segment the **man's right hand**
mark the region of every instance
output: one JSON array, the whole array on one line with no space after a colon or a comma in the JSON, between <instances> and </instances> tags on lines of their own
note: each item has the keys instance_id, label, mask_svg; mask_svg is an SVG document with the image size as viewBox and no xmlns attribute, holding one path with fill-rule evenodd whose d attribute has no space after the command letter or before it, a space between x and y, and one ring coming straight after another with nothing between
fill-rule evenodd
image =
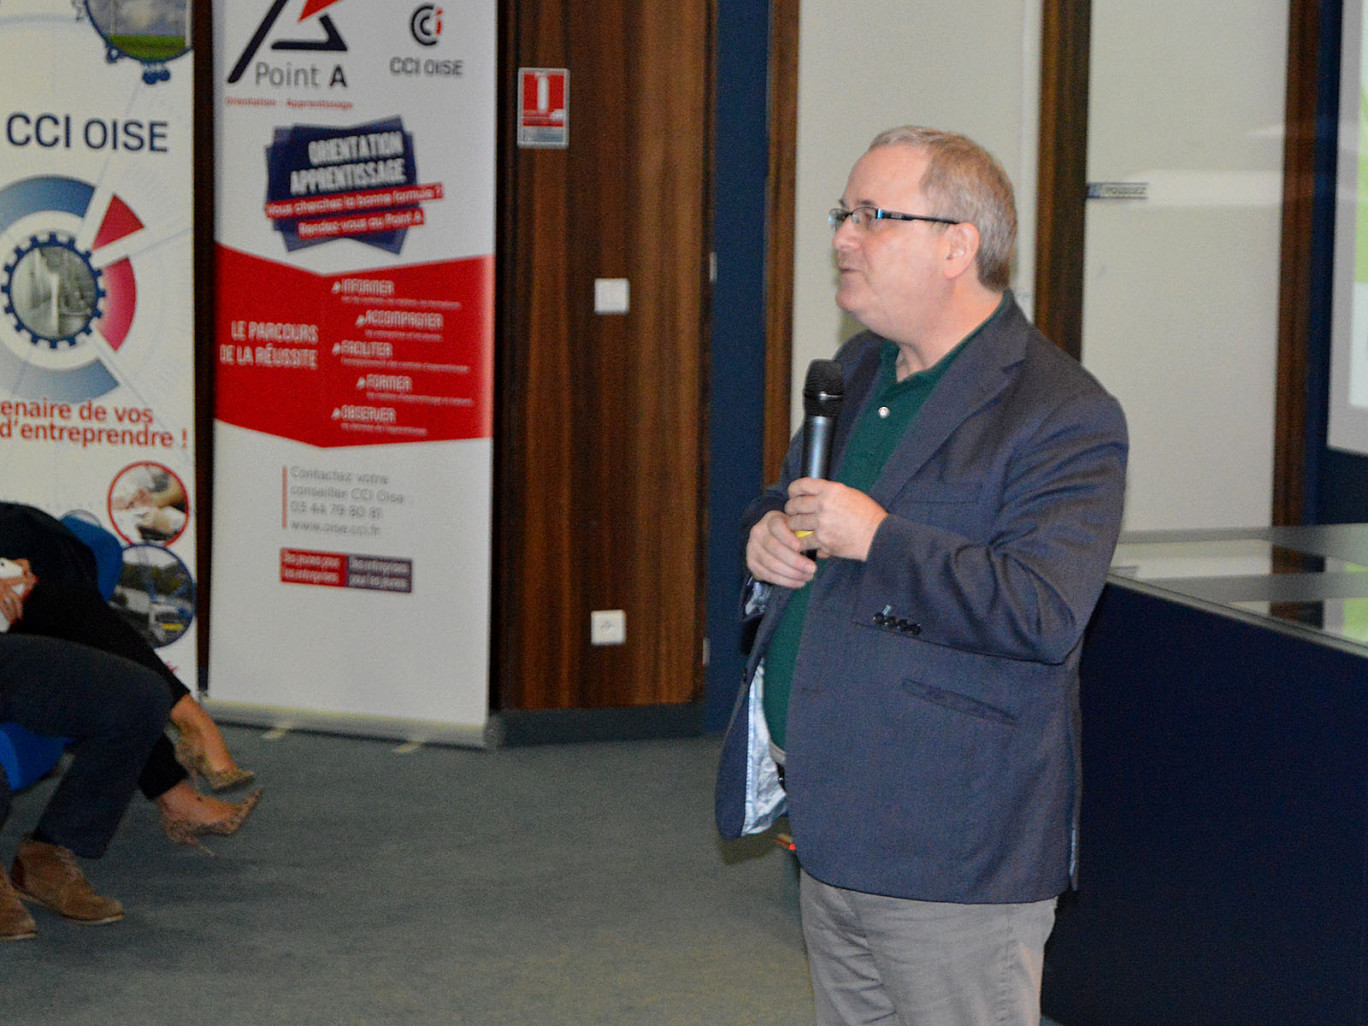
<instances>
[{"instance_id":1,"label":"man's right hand","mask_svg":"<svg viewBox=\"0 0 1368 1026\"><path fill-rule=\"evenodd\" d=\"M772 510L754 525L749 534L746 551L747 566L753 576L758 580L793 589L799 588L810 581L816 573L817 565L814 560L803 554L799 537L789 528L787 515L781 510Z\"/></svg>"}]
</instances>

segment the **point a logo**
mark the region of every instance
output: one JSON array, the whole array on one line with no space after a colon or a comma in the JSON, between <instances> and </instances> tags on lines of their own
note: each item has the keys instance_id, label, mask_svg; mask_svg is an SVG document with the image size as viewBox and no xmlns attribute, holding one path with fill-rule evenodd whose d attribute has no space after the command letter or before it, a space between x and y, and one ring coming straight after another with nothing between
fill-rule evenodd
<instances>
[{"instance_id":1,"label":"point a logo","mask_svg":"<svg viewBox=\"0 0 1368 1026\"><path fill-rule=\"evenodd\" d=\"M346 52L348 48L329 15L323 12L318 18L318 23L325 35L323 39L277 39L271 45L271 50L284 51L317 51ZM291 0L274 0L270 9L257 28L232 70L227 80L229 84L235 83L241 78L250 62L256 54L282 12ZM305 0L303 9L298 20L301 23L339 1L337 0Z\"/></svg>"}]
</instances>

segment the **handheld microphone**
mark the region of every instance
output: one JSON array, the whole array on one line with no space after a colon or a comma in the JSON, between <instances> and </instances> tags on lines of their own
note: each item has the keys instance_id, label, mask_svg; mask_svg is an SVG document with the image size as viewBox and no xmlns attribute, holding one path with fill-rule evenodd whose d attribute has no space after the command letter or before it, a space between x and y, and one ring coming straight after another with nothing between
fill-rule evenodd
<instances>
[{"instance_id":1,"label":"handheld microphone","mask_svg":"<svg viewBox=\"0 0 1368 1026\"><path fill-rule=\"evenodd\" d=\"M818 359L810 362L803 391L805 415L801 467L802 476L824 479L828 477L831 445L836 422L844 397L843 370L836 360Z\"/></svg>"},{"instance_id":2,"label":"handheld microphone","mask_svg":"<svg viewBox=\"0 0 1368 1026\"><path fill-rule=\"evenodd\" d=\"M810 362L803 391L805 417L803 429L800 471L802 476L824 479L828 477L831 448L836 422L844 397L843 370L836 360L818 359ZM813 532L804 530L796 532L799 538L808 538Z\"/></svg>"}]
</instances>

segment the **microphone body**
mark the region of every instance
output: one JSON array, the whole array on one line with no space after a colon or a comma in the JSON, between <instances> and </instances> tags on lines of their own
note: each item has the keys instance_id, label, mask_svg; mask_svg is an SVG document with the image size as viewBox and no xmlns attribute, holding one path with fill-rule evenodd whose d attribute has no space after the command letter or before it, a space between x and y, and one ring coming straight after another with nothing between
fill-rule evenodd
<instances>
[{"instance_id":1,"label":"microphone body","mask_svg":"<svg viewBox=\"0 0 1368 1026\"><path fill-rule=\"evenodd\" d=\"M843 371L838 361L818 359L811 362L806 377L803 391L805 418L803 428L800 476L824 479L828 478L831 452L836 423L844 397ZM798 536L806 541L813 533L805 530L798 532Z\"/></svg>"},{"instance_id":2,"label":"microphone body","mask_svg":"<svg viewBox=\"0 0 1368 1026\"><path fill-rule=\"evenodd\" d=\"M808 414L805 418L803 429L803 444L801 466L801 476L824 479L828 477L832 437L835 427L835 418L830 416Z\"/></svg>"}]
</instances>

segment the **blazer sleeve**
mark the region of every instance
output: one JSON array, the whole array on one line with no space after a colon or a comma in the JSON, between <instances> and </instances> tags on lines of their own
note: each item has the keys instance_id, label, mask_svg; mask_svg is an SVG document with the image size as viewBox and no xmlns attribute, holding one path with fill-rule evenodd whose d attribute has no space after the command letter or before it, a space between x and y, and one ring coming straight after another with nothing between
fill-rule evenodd
<instances>
[{"instance_id":1,"label":"blazer sleeve","mask_svg":"<svg viewBox=\"0 0 1368 1026\"><path fill-rule=\"evenodd\" d=\"M1003 446L1001 435L1011 420L995 422L996 437L980 437L981 451L1001 454L981 466L977 495L957 511L952 503L919 501L926 493L912 487L879 527L859 580L856 616L876 615L913 631L919 641L1000 657L1060 664L1078 644L1103 586L1119 529L1123 501L1127 440L1124 416L1115 399L1097 386L1068 390L1043 416L1026 419Z\"/></svg>"},{"instance_id":2,"label":"blazer sleeve","mask_svg":"<svg viewBox=\"0 0 1368 1026\"><path fill-rule=\"evenodd\" d=\"M780 479L768 487L756 498L749 503L743 513L741 526L743 550L750 531L771 510L782 510L787 502L787 489L790 482L796 478L798 465L801 459L801 430L791 440L782 468Z\"/></svg>"}]
</instances>

